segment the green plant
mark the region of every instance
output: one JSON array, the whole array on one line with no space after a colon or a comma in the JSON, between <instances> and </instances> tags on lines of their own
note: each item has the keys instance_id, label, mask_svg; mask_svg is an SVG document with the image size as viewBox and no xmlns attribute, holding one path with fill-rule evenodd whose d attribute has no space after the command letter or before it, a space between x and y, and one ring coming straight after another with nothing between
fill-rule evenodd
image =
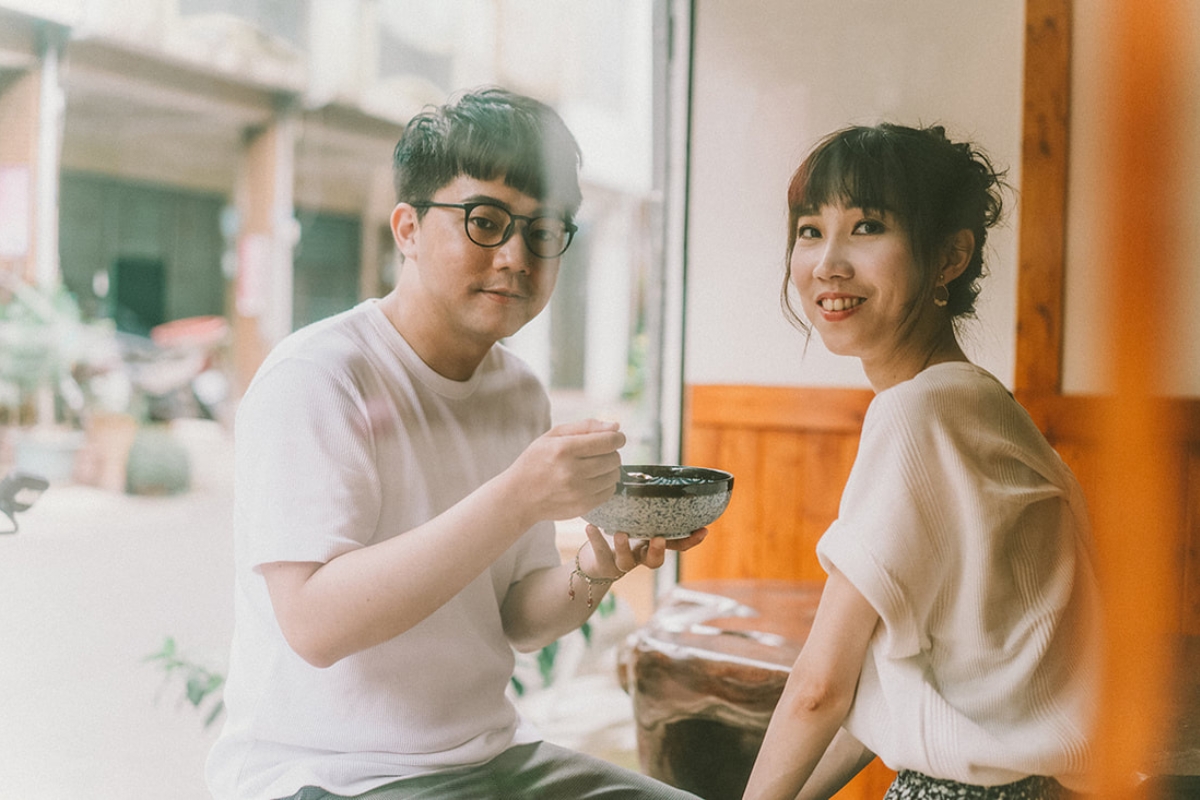
<instances>
[{"instance_id":1,"label":"green plant","mask_svg":"<svg viewBox=\"0 0 1200 800\"><path fill-rule=\"evenodd\" d=\"M173 637L166 637L160 651L147 656L143 661L157 663L164 673L164 685L178 679L182 679L184 683L184 696L191 705L199 710L206 700L211 701L203 724L206 728L212 725L224 711L224 703L220 696L225 680L223 675L193 662L180 654Z\"/></svg>"},{"instance_id":2,"label":"green plant","mask_svg":"<svg viewBox=\"0 0 1200 800\"><path fill-rule=\"evenodd\" d=\"M86 404L86 392L77 379L77 371L88 371L89 363L112 337L112 328L105 322L84 322L74 296L62 285L37 287L0 272L0 422L17 425L32 423L51 424L62 422L77 424Z\"/></svg>"}]
</instances>

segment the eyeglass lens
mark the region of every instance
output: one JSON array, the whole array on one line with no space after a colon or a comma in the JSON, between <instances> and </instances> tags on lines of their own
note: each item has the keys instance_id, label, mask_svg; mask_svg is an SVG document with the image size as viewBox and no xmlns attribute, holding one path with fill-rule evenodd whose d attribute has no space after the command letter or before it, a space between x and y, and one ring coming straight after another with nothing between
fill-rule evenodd
<instances>
[{"instance_id":1,"label":"eyeglass lens","mask_svg":"<svg viewBox=\"0 0 1200 800\"><path fill-rule=\"evenodd\" d=\"M466 223L467 234L472 241L483 247L495 247L504 243L512 234L516 221L508 211L501 207L488 204L473 206L467 214ZM552 217L539 217L531 219L523 219L522 237L526 245L535 255L545 258L553 258L564 253L569 241L567 227L563 221Z\"/></svg>"}]
</instances>

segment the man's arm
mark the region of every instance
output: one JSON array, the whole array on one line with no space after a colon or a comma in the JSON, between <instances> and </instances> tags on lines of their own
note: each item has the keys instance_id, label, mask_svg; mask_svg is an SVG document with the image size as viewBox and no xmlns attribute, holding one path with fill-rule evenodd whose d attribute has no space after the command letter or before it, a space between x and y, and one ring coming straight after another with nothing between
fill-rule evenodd
<instances>
[{"instance_id":1,"label":"man's arm","mask_svg":"<svg viewBox=\"0 0 1200 800\"><path fill-rule=\"evenodd\" d=\"M857 589L839 572L833 570L826 583L810 634L792 670L781 698L773 714L744 796L748 800L793 800L807 783L841 726L851 706L869 641L878 622L878 615Z\"/></svg>"},{"instance_id":2,"label":"man's arm","mask_svg":"<svg viewBox=\"0 0 1200 800\"><path fill-rule=\"evenodd\" d=\"M578 628L590 615L610 587L597 585L591 589L592 607L587 605L588 585L575 576L576 597L570 598L568 588L575 565L573 560L558 567L533 572L511 587L501 610L506 635L518 650L531 652ZM668 540L661 536L641 540L631 545L630 537L622 532L615 532L611 548L599 529L589 524L586 531L590 546L582 547L579 554L581 571L596 578L619 577L641 564L655 570L663 565L667 548L683 552L699 544L707 534L707 528L699 529L686 538Z\"/></svg>"},{"instance_id":3,"label":"man's arm","mask_svg":"<svg viewBox=\"0 0 1200 800\"><path fill-rule=\"evenodd\" d=\"M288 644L313 666L326 667L349 655L391 639L421 622L483 572L537 521L574 517L600 504L612 494L619 479L620 457L616 451L625 441L616 424L586 421L558 426L533 442L511 466L442 514L419 527L379 543L341 555L323 564L311 562L276 562L261 566L275 613Z\"/></svg>"}]
</instances>

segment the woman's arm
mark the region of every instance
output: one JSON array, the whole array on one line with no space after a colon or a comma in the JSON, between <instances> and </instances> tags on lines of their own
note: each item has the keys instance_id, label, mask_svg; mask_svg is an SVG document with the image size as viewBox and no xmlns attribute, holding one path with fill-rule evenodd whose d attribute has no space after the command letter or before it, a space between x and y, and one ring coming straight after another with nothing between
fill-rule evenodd
<instances>
[{"instance_id":1,"label":"woman's arm","mask_svg":"<svg viewBox=\"0 0 1200 800\"><path fill-rule=\"evenodd\" d=\"M824 800L831 797L845 785L874 759L875 755L843 728L839 728L827 750L795 800Z\"/></svg>"},{"instance_id":2,"label":"woman's arm","mask_svg":"<svg viewBox=\"0 0 1200 800\"><path fill-rule=\"evenodd\" d=\"M774 712L744 795L747 800L794 800L808 781L843 723L852 703L869 642L879 619L874 609L841 573L834 569L827 580L809 636L792 670L781 698Z\"/></svg>"}]
</instances>

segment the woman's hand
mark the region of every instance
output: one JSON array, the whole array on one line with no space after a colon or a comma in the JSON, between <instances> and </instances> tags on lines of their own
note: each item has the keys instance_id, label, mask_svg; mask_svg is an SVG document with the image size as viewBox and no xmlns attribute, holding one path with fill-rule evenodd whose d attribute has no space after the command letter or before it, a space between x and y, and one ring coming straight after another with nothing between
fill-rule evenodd
<instances>
[{"instance_id":1,"label":"woman's hand","mask_svg":"<svg viewBox=\"0 0 1200 800\"><path fill-rule=\"evenodd\" d=\"M682 552L699 545L709 533L706 527L699 528L686 537L673 539L658 537L632 539L627 533L619 531L613 534L611 547L603 534L595 525L588 524L585 530L590 544L591 564L586 561L587 548L581 556L581 565L585 573L597 578L619 578L641 564L655 570L663 565L667 549Z\"/></svg>"}]
</instances>

